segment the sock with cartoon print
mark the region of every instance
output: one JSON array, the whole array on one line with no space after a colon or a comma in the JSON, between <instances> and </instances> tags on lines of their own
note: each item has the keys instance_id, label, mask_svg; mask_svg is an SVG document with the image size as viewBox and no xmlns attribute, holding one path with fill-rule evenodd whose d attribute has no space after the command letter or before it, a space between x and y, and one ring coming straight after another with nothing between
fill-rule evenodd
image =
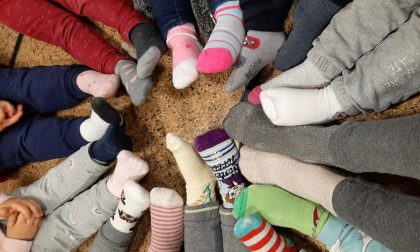
<instances>
[{"instance_id":1,"label":"sock with cartoon print","mask_svg":"<svg viewBox=\"0 0 420 252\"><path fill-rule=\"evenodd\" d=\"M306 235L318 237L329 217L330 213L321 206L308 200L296 196L278 187L263 185L251 185L241 191L239 195L236 197L233 211L233 215L238 219L246 215L253 214L259 215L273 225L283 227L295 229Z\"/></svg>"},{"instance_id":2,"label":"sock with cartoon print","mask_svg":"<svg viewBox=\"0 0 420 252\"><path fill-rule=\"evenodd\" d=\"M197 137L195 140L195 148L201 157L212 170L218 182L219 189L223 202L223 207L229 209L233 208L233 204L236 197L243 188L249 184L245 177L241 173L239 167L239 152L234 142L223 129L215 129Z\"/></svg>"}]
</instances>

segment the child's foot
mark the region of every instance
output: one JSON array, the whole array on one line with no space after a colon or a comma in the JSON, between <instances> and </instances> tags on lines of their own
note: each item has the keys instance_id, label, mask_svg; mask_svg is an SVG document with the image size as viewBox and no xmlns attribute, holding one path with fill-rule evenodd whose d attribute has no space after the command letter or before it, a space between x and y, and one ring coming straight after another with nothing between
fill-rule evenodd
<instances>
[{"instance_id":1,"label":"child's foot","mask_svg":"<svg viewBox=\"0 0 420 252\"><path fill-rule=\"evenodd\" d=\"M114 96L120 85L120 81L117 75L113 74L105 74L97 72L93 70L88 70L79 74L76 79L76 83L80 90L95 97L109 98Z\"/></svg>"},{"instance_id":2,"label":"child's foot","mask_svg":"<svg viewBox=\"0 0 420 252\"><path fill-rule=\"evenodd\" d=\"M122 126L123 122L123 118L119 111L114 108L102 98L93 98L91 102L91 106L92 110L91 112L91 116L83 122L80 126L80 131L82 138L88 142L92 142L98 140L103 136L109 125L117 125Z\"/></svg>"},{"instance_id":3,"label":"child's foot","mask_svg":"<svg viewBox=\"0 0 420 252\"><path fill-rule=\"evenodd\" d=\"M152 89L153 83L151 77L144 79L140 79L137 74L137 67L135 62L128 60L120 60L117 64L115 68L115 73L119 75L126 90L132 101L134 105L139 105L143 104L146 100L151 89Z\"/></svg>"},{"instance_id":4,"label":"child's foot","mask_svg":"<svg viewBox=\"0 0 420 252\"><path fill-rule=\"evenodd\" d=\"M155 187L150 191L150 199L151 205L150 209L151 215L151 225L152 229L151 242L148 252L174 251L179 251L183 242L184 228L184 210L182 198L173 190L165 188Z\"/></svg>"},{"instance_id":5,"label":"child's foot","mask_svg":"<svg viewBox=\"0 0 420 252\"><path fill-rule=\"evenodd\" d=\"M190 24L185 24L183 25L177 26L171 29L168 33L167 43L172 52L173 60L173 83L174 87L178 89L182 89L187 87L195 81L196 81L198 77L198 73L196 69L198 55L201 53L202 48L197 39L195 33L195 29L194 25Z\"/></svg>"},{"instance_id":6,"label":"child's foot","mask_svg":"<svg viewBox=\"0 0 420 252\"><path fill-rule=\"evenodd\" d=\"M231 67L238 56L245 38L245 31L242 11L239 5L239 1L229 1L222 4L215 11L214 16L217 22L215 27L203 51L199 56L197 68L200 73L216 73L225 71Z\"/></svg>"}]
</instances>

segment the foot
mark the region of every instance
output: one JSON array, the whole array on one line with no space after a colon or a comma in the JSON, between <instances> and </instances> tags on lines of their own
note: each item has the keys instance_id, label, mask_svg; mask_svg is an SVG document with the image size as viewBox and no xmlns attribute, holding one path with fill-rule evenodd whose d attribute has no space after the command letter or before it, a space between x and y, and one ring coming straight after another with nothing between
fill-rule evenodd
<instances>
[{"instance_id":1,"label":"foot","mask_svg":"<svg viewBox=\"0 0 420 252\"><path fill-rule=\"evenodd\" d=\"M76 83L80 90L95 97L110 98L114 96L119 87L120 81L117 75L113 74L105 74L97 72L93 70L88 70L79 74L76 79Z\"/></svg>"}]
</instances>

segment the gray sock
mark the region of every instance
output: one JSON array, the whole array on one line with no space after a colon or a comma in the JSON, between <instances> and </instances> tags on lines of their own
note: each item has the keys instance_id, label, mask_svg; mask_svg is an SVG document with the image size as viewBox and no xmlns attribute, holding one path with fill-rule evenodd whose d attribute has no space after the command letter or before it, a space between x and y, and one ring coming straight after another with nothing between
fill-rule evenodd
<instances>
[{"instance_id":1,"label":"gray sock","mask_svg":"<svg viewBox=\"0 0 420 252\"><path fill-rule=\"evenodd\" d=\"M269 64L273 63L276 57L277 52L282 45L285 39L285 34L282 32L266 32L249 30L246 37L245 44L242 48L237 62L225 86L226 92L231 92L249 83L259 72L262 69Z\"/></svg>"},{"instance_id":2,"label":"gray sock","mask_svg":"<svg viewBox=\"0 0 420 252\"><path fill-rule=\"evenodd\" d=\"M329 165L333 162L328 146L328 141L331 135L334 133L338 126L328 126L330 127L315 126L281 127L273 125L265 115L261 106L255 106L245 102L241 102L232 108L224 120L223 126L230 137L258 151L277 153L291 156L295 158L309 163L313 163Z\"/></svg>"},{"instance_id":3,"label":"gray sock","mask_svg":"<svg viewBox=\"0 0 420 252\"><path fill-rule=\"evenodd\" d=\"M135 46L137 54L137 74L140 79L145 79L149 78L152 74L156 66L159 62L161 57L167 50L166 44L161 36L158 28L154 24L150 23L151 24L139 24L134 27L130 32L130 38Z\"/></svg>"},{"instance_id":4,"label":"gray sock","mask_svg":"<svg viewBox=\"0 0 420 252\"><path fill-rule=\"evenodd\" d=\"M91 252L125 252L129 251L135 232L127 233L123 233L114 228L109 219L100 229L96 236L94 241L89 250Z\"/></svg>"},{"instance_id":5,"label":"gray sock","mask_svg":"<svg viewBox=\"0 0 420 252\"><path fill-rule=\"evenodd\" d=\"M146 100L151 89L152 89L153 85L151 78L141 79L137 76L136 63L132 61L126 60L120 60L117 64L115 68L115 73L119 75L122 81L122 82L126 89L128 94L135 105L139 105L143 104Z\"/></svg>"}]
</instances>

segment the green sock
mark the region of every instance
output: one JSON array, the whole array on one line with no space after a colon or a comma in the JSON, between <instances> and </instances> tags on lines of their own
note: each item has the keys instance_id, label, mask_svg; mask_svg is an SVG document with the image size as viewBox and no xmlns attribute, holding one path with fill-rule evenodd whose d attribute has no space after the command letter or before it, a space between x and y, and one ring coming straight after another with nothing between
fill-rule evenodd
<instances>
[{"instance_id":1,"label":"green sock","mask_svg":"<svg viewBox=\"0 0 420 252\"><path fill-rule=\"evenodd\" d=\"M261 216L273 225L295 229L307 235L314 236L318 236L327 220L329 216L329 212L319 205L307 200L294 195L280 188L271 186L261 185L251 185L240 193L235 200L233 212L234 216L239 219L245 215L253 214Z\"/></svg>"}]
</instances>

